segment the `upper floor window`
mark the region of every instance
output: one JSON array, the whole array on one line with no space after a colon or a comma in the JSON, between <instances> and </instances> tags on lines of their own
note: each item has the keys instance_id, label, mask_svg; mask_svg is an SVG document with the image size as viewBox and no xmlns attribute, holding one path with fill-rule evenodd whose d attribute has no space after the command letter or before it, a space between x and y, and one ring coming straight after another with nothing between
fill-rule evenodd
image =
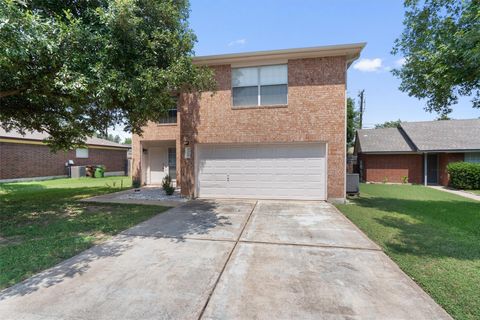
<instances>
[{"instance_id":1,"label":"upper floor window","mask_svg":"<svg viewBox=\"0 0 480 320\"><path fill-rule=\"evenodd\" d=\"M171 108L167 110L166 115L160 118L158 122L161 124L176 124L177 122L177 111L178 99L176 96L174 99L173 97L174 103L174 104Z\"/></svg>"},{"instance_id":2,"label":"upper floor window","mask_svg":"<svg viewBox=\"0 0 480 320\"><path fill-rule=\"evenodd\" d=\"M255 67L236 68L232 69L232 86L233 106L251 106L274 105L286 105L288 100L288 69L286 64L284 65L275 65Z\"/></svg>"}]
</instances>

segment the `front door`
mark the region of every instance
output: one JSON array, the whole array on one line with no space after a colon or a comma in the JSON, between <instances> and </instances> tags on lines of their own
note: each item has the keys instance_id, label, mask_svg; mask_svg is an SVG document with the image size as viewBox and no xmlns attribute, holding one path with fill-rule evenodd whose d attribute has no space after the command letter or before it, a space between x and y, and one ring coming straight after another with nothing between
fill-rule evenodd
<instances>
[{"instance_id":1,"label":"front door","mask_svg":"<svg viewBox=\"0 0 480 320\"><path fill-rule=\"evenodd\" d=\"M427 157L427 183L430 184L437 184L438 182L438 155L436 154L428 154Z\"/></svg>"},{"instance_id":2,"label":"front door","mask_svg":"<svg viewBox=\"0 0 480 320\"><path fill-rule=\"evenodd\" d=\"M161 184L163 179L166 174L167 165L166 148L162 147L153 147L149 149L149 162L150 180L147 182L150 184L157 185Z\"/></svg>"}]
</instances>

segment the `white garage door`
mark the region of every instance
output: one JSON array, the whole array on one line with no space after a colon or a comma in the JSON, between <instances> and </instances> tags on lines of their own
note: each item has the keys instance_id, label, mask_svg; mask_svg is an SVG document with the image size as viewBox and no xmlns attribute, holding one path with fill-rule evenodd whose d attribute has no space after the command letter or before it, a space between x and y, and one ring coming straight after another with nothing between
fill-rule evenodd
<instances>
[{"instance_id":1,"label":"white garage door","mask_svg":"<svg viewBox=\"0 0 480 320\"><path fill-rule=\"evenodd\" d=\"M325 182L326 164L325 158L326 150L325 144L315 143L297 143L295 144L267 144L245 145L198 145L197 180L197 196L204 197L250 198L267 199L285 199L326 200Z\"/></svg>"}]
</instances>

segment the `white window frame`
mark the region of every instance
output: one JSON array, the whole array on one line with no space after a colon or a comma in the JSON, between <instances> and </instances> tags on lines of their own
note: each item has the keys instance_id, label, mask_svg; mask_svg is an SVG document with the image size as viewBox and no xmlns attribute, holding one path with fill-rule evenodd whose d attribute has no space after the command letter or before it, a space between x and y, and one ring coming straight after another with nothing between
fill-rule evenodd
<instances>
[{"instance_id":1,"label":"white window frame","mask_svg":"<svg viewBox=\"0 0 480 320\"><path fill-rule=\"evenodd\" d=\"M89 158L89 149L87 148L78 148L74 151L76 151L76 158Z\"/></svg>"},{"instance_id":2,"label":"white window frame","mask_svg":"<svg viewBox=\"0 0 480 320\"><path fill-rule=\"evenodd\" d=\"M232 76L231 83L231 104L233 108L237 108L242 109L240 108L257 107L282 106L288 105L289 100L288 87L289 87L288 82L288 63L278 63L280 64L262 65L251 66L241 67L233 67L231 72ZM262 67L268 67L270 66L286 66L287 70L287 81L285 84L287 87L287 96L286 102L287 103L262 105L261 102L261 86L260 71ZM234 101L233 88L242 88L233 86L233 69L242 69L244 68L256 68L257 74L257 105L234 105Z\"/></svg>"}]
</instances>

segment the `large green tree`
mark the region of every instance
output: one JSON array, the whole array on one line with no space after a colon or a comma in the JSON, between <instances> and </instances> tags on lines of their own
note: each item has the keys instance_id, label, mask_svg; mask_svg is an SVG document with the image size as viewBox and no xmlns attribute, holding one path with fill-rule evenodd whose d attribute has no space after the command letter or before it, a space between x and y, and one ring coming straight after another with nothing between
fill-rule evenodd
<instances>
[{"instance_id":1,"label":"large green tree","mask_svg":"<svg viewBox=\"0 0 480 320\"><path fill-rule=\"evenodd\" d=\"M0 125L6 129L31 130L45 131L51 135L50 143L54 149L66 149L80 143L96 132L103 132L108 127L120 124L133 133L141 133L141 128L149 121L154 121L164 115L174 102L173 95L179 92L211 90L215 88L211 70L192 65L193 48L196 38L188 23L189 4L186 0L0 0Z\"/></svg>"},{"instance_id":2,"label":"large green tree","mask_svg":"<svg viewBox=\"0 0 480 320\"><path fill-rule=\"evenodd\" d=\"M451 105L457 103L459 96L472 96L473 107L480 108L480 0L405 0L404 4L406 8L404 23L405 28L402 34L396 41L392 53L405 56L405 62L401 68L393 71L401 80L400 89L417 98L426 100L426 110L444 115L452 111Z\"/></svg>"}]
</instances>

